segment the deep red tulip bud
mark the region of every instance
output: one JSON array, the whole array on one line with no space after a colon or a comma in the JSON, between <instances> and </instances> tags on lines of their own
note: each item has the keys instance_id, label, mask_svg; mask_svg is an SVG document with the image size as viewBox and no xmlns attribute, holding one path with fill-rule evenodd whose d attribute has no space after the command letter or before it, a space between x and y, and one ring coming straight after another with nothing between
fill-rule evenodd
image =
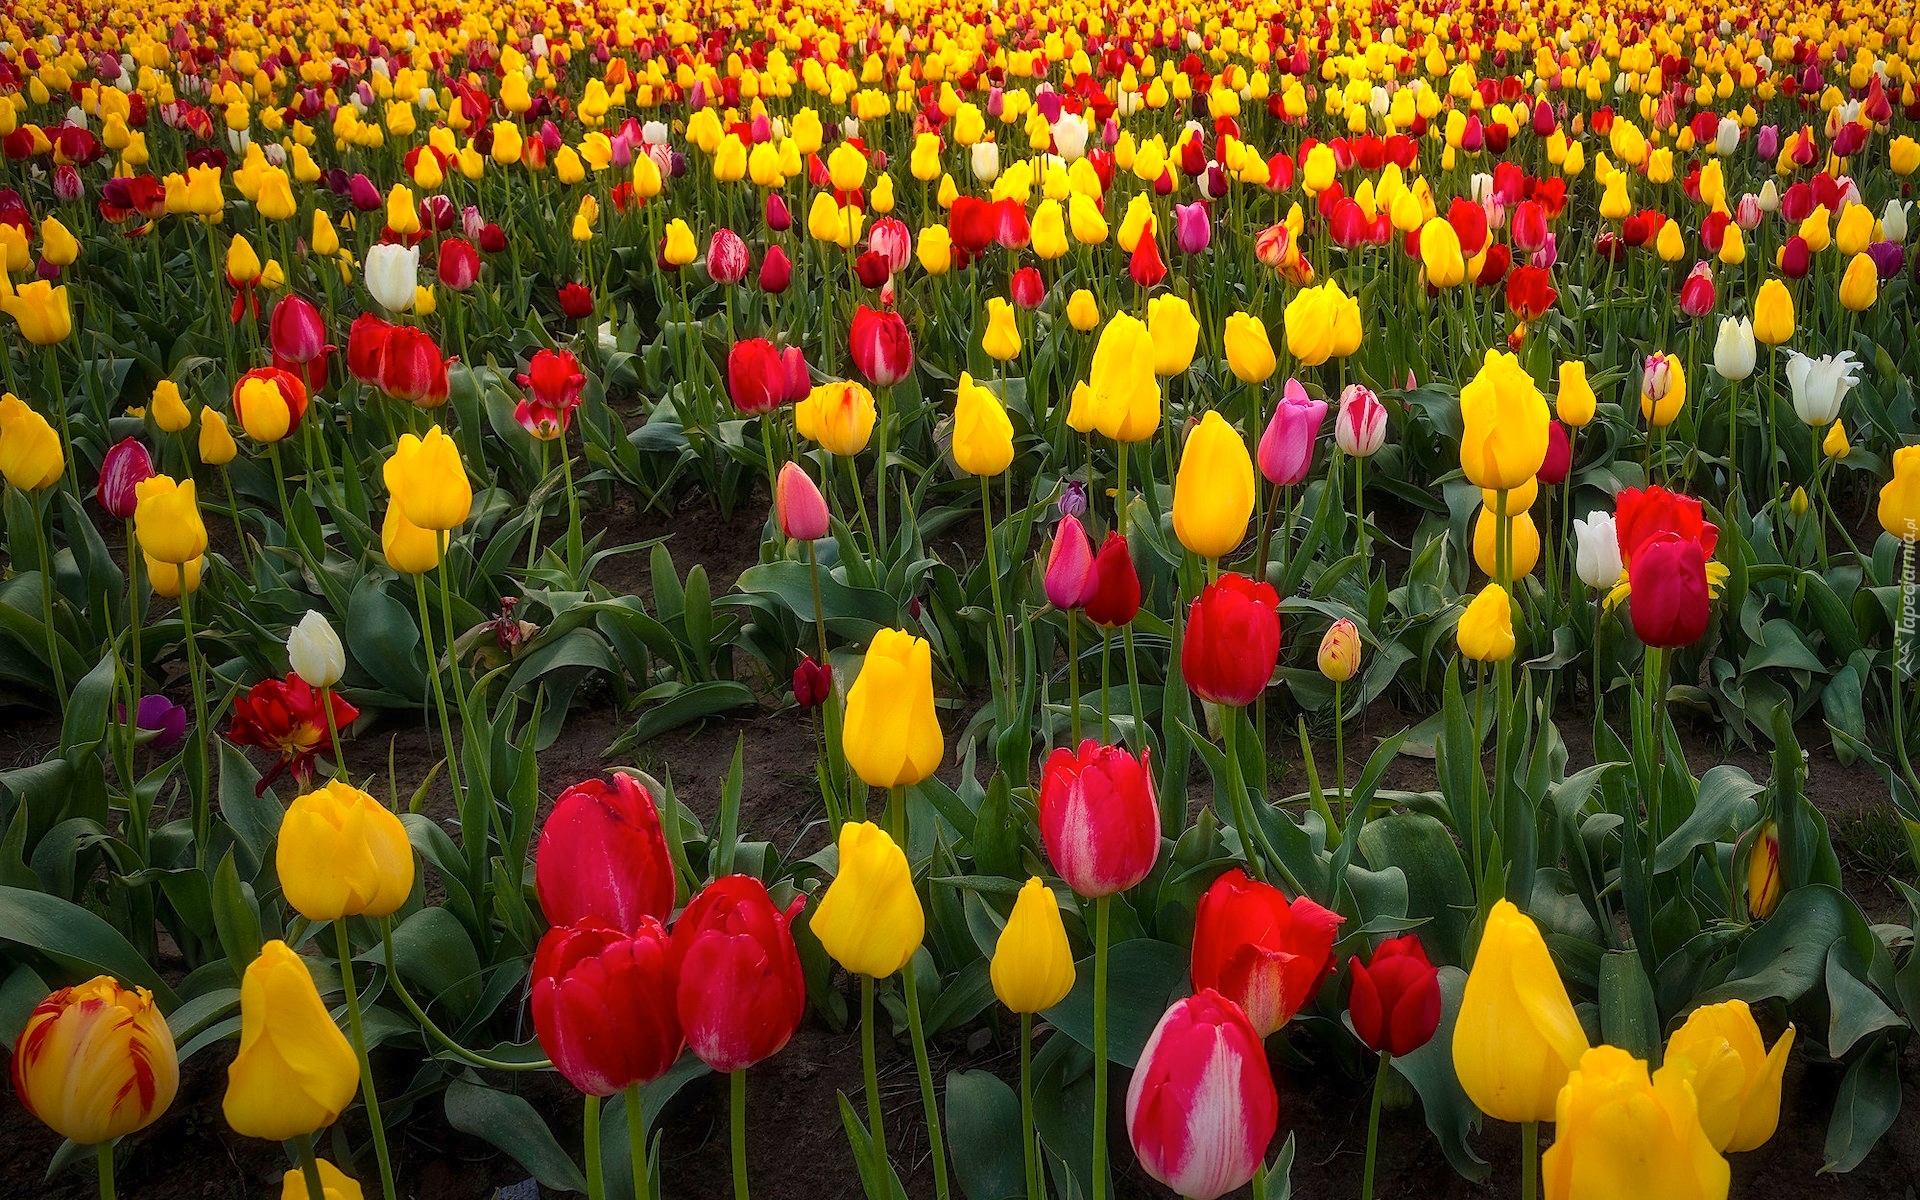
<instances>
[{"instance_id":1,"label":"deep red tulip bud","mask_svg":"<svg viewBox=\"0 0 1920 1200\"><path fill-rule=\"evenodd\" d=\"M776 244L769 248L763 260L758 279L759 286L765 292L771 295L783 294L790 284L792 275L791 262L783 248Z\"/></svg>"},{"instance_id":2,"label":"deep red tulip bud","mask_svg":"<svg viewBox=\"0 0 1920 1200\"><path fill-rule=\"evenodd\" d=\"M545 918L556 927L594 918L620 928L635 928L644 918L663 918L672 911L675 889L673 868L653 797L634 776L615 772L609 780L589 779L563 791L543 827L536 855L536 891Z\"/></svg>"},{"instance_id":3,"label":"deep red tulip bud","mask_svg":"<svg viewBox=\"0 0 1920 1200\"><path fill-rule=\"evenodd\" d=\"M724 1073L742 1070L782 1050L796 1030L806 1007L805 980L789 926L806 901L798 894L784 912L775 907L764 884L749 876L733 875L714 880L694 898L675 923L670 946L671 972L677 980L677 1015L689 1048L712 1070Z\"/></svg>"},{"instance_id":4,"label":"deep red tulip bud","mask_svg":"<svg viewBox=\"0 0 1920 1200\"><path fill-rule=\"evenodd\" d=\"M674 1064L684 1044L678 1014L676 981L667 932L654 917L638 916L629 935L594 919L550 928L540 941L532 965L531 1004L536 1036L559 1072L579 1091L603 1098L658 1077Z\"/></svg>"},{"instance_id":5,"label":"deep red tulip bud","mask_svg":"<svg viewBox=\"0 0 1920 1200\"><path fill-rule=\"evenodd\" d=\"M869 250L857 255L854 264L854 272L857 279L862 286L870 288L878 288L886 284L892 277L892 269L886 256L877 251Z\"/></svg>"},{"instance_id":6,"label":"deep red tulip bud","mask_svg":"<svg viewBox=\"0 0 1920 1200\"><path fill-rule=\"evenodd\" d=\"M1191 970L1194 989L1213 988L1240 1005L1262 1038L1275 1032L1311 1001L1333 969L1332 946L1343 918L1304 896L1289 902L1277 887L1250 879L1238 866L1221 875L1204 893L1196 910Z\"/></svg>"},{"instance_id":7,"label":"deep red tulip bud","mask_svg":"<svg viewBox=\"0 0 1920 1200\"><path fill-rule=\"evenodd\" d=\"M478 239L480 249L487 254L495 254L504 252L507 246L506 236L501 226L496 223L487 223L481 228Z\"/></svg>"},{"instance_id":8,"label":"deep red tulip bud","mask_svg":"<svg viewBox=\"0 0 1920 1200\"><path fill-rule=\"evenodd\" d=\"M454 292L463 292L471 288L477 279L480 265L479 253L470 242L460 238L450 238L441 243L437 264L439 281Z\"/></svg>"},{"instance_id":9,"label":"deep red tulip bud","mask_svg":"<svg viewBox=\"0 0 1920 1200\"><path fill-rule=\"evenodd\" d=\"M1097 625L1109 629L1120 628L1131 623L1141 604L1141 589L1126 537L1110 530L1094 558L1092 574L1092 593L1084 603L1086 615Z\"/></svg>"},{"instance_id":10,"label":"deep red tulip bud","mask_svg":"<svg viewBox=\"0 0 1920 1200\"><path fill-rule=\"evenodd\" d=\"M805 708L814 708L824 704L831 694L833 686L833 674L830 666L806 656L795 669L792 682L796 703Z\"/></svg>"},{"instance_id":11,"label":"deep red tulip bud","mask_svg":"<svg viewBox=\"0 0 1920 1200\"><path fill-rule=\"evenodd\" d=\"M1156 286L1166 278L1167 268L1159 250L1156 239L1150 231L1143 230L1129 260L1129 273L1136 286L1149 289Z\"/></svg>"},{"instance_id":12,"label":"deep red tulip bud","mask_svg":"<svg viewBox=\"0 0 1920 1200\"><path fill-rule=\"evenodd\" d=\"M1384 941L1374 952L1370 963L1364 966L1356 956L1350 959L1349 1013L1356 1035L1371 1049L1401 1057L1425 1045L1436 1032L1443 1007L1437 969L1430 964L1417 935L1407 934Z\"/></svg>"},{"instance_id":13,"label":"deep red tulip bud","mask_svg":"<svg viewBox=\"0 0 1920 1200\"><path fill-rule=\"evenodd\" d=\"M1147 751L1136 758L1122 746L1103 746L1087 738L1075 752L1057 747L1044 765L1038 801L1040 829L1049 860L1058 874L1080 895L1092 898L1116 894L1137 885L1151 871L1159 853L1161 828Z\"/></svg>"},{"instance_id":14,"label":"deep red tulip bud","mask_svg":"<svg viewBox=\"0 0 1920 1200\"><path fill-rule=\"evenodd\" d=\"M1557 486L1565 480L1571 468L1571 445L1565 425L1557 420L1550 420L1549 425L1549 436L1547 452L1542 464L1535 476L1539 483L1548 487Z\"/></svg>"},{"instance_id":15,"label":"deep red tulip bud","mask_svg":"<svg viewBox=\"0 0 1920 1200\"><path fill-rule=\"evenodd\" d=\"M585 286L576 282L570 282L558 290L558 300L562 313L570 319L578 320L586 318L593 313L595 301L592 291Z\"/></svg>"},{"instance_id":16,"label":"deep red tulip bud","mask_svg":"<svg viewBox=\"0 0 1920 1200\"><path fill-rule=\"evenodd\" d=\"M899 383L911 373L914 359L912 340L904 321L896 311L873 309L863 304L857 310L849 330L849 349L855 366L873 386L886 387Z\"/></svg>"},{"instance_id":17,"label":"deep red tulip bud","mask_svg":"<svg viewBox=\"0 0 1920 1200\"><path fill-rule=\"evenodd\" d=\"M270 316L270 342L275 355L302 365L334 348L327 344L325 324L318 309L308 300L295 294L288 294L276 303Z\"/></svg>"},{"instance_id":18,"label":"deep red tulip bud","mask_svg":"<svg viewBox=\"0 0 1920 1200\"><path fill-rule=\"evenodd\" d=\"M1807 275L1811 267L1811 253L1809 245L1802 237L1797 234L1788 239L1784 246L1780 262L1780 269L1783 276L1788 279L1800 279Z\"/></svg>"},{"instance_id":19,"label":"deep red tulip bud","mask_svg":"<svg viewBox=\"0 0 1920 1200\"><path fill-rule=\"evenodd\" d=\"M1691 318L1698 318L1712 311L1715 303L1716 291L1711 269L1707 263L1703 261L1697 263L1681 286L1679 297L1679 306L1683 313Z\"/></svg>"},{"instance_id":20,"label":"deep red tulip bud","mask_svg":"<svg viewBox=\"0 0 1920 1200\"><path fill-rule=\"evenodd\" d=\"M1189 688L1205 700L1242 708L1258 698L1270 681L1277 660L1281 637L1277 594L1271 585L1229 572L1205 588L1191 606L1181 653L1182 673Z\"/></svg>"},{"instance_id":21,"label":"deep red tulip bud","mask_svg":"<svg viewBox=\"0 0 1920 1200\"><path fill-rule=\"evenodd\" d=\"M112 447L104 457L96 492L97 499L108 512L117 518L130 519L134 514L137 503L135 491L138 484L154 476L156 472L148 449L136 438L128 437Z\"/></svg>"},{"instance_id":22,"label":"deep red tulip bud","mask_svg":"<svg viewBox=\"0 0 1920 1200\"><path fill-rule=\"evenodd\" d=\"M775 192L768 192L764 204L764 220L768 229L774 232L784 232L791 228L792 220L790 211L782 196Z\"/></svg>"}]
</instances>

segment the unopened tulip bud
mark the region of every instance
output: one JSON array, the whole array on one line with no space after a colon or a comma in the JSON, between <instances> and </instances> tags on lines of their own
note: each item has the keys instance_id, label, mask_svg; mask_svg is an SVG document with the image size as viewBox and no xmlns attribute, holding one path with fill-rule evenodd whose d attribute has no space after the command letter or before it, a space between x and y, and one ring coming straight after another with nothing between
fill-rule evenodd
<instances>
[{"instance_id":1,"label":"unopened tulip bud","mask_svg":"<svg viewBox=\"0 0 1920 1200\"><path fill-rule=\"evenodd\" d=\"M812 541L827 536L830 520L826 500L806 471L795 462L788 461L778 475L775 499L776 519L784 536L797 541Z\"/></svg>"},{"instance_id":2,"label":"unopened tulip bud","mask_svg":"<svg viewBox=\"0 0 1920 1200\"><path fill-rule=\"evenodd\" d=\"M1341 618L1331 625L1324 636L1318 652L1318 666L1323 676L1336 683L1343 683L1352 678L1358 669L1362 650L1362 642L1356 625L1348 618Z\"/></svg>"},{"instance_id":3,"label":"unopened tulip bud","mask_svg":"<svg viewBox=\"0 0 1920 1200\"><path fill-rule=\"evenodd\" d=\"M309 610L302 619L290 632L287 643L290 664L294 673L314 688L332 688L344 674L345 660L343 647L336 633L326 619L316 611Z\"/></svg>"}]
</instances>

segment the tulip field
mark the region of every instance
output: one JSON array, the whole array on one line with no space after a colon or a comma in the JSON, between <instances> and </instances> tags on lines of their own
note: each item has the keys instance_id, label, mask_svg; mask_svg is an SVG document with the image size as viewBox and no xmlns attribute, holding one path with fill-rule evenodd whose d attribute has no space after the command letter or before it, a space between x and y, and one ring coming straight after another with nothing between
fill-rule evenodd
<instances>
[{"instance_id":1,"label":"tulip field","mask_svg":"<svg viewBox=\"0 0 1920 1200\"><path fill-rule=\"evenodd\" d=\"M1912 1200L1920 1162L1920 228L1920 29L1911 0L1157 2L394 3L49 1L0 13L0 1037L0 1176L8 1196L671 1200L1519 1197L1523 1200L1714 1200L1776 1193Z\"/></svg>"}]
</instances>

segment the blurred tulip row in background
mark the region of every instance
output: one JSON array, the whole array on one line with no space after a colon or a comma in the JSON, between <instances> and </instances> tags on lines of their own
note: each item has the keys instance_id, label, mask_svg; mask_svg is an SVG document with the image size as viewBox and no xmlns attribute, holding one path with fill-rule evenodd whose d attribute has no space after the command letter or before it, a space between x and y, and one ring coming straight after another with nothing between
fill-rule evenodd
<instances>
[{"instance_id":1,"label":"blurred tulip row in background","mask_svg":"<svg viewBox=\"0 0 1920 1200\"><path fill-rule=\"evenodd\" d=\"M836 1115L868 1197L909 1194L888 1121L917 1123L936 1200L1129 1194L1285 1196L1295 1153L1274 1062L1346 1079L1372 1112L1351 1192L1372 1200L1383 1103L1415 1103L1449 1166L1482 1181L1489 1119L1519 1127L1509 1186L1531 1198L1727 1197L1737 1157L1776 1137L1791 1053L1838 1080L1819 1154L1833 1173L1865 1163L1902 1108L1901 1056L1920 1013L1920 779L1911 763L1920 453L1910 192L1920 161L1920 36L1906 5L1359 3L729 5L55 4L0 17L0 309L5 310L0 695L22 754L0 777L0 1021L20 1102L65 1139L51 1172L137 1170L194 1057L227 1064L221 1117L237 1136L285 1143L287 1200L407 1194L422 1151L400 1136L430 1103L562 1192L675 1195L659 1120L693 1079L726 1074L733 1193L749 1195L747 1145ZM776 834L743 816L745 738L715 796L675 795L670 733L759 708L810 730ZM748 1075L809 1021L860 1036L861 1086L821 1113L749 1096ZM1880 901L1850 891L1801 741L1836 759L1881 836ZM737 579L632 530L728 527L765 513ZM542 776L572 722L596 707L622 713L604 778ZM515 1090L514 1073L553 1071L582 1095L576 1155ZM882 1104L882 1051L912 1057L914 1112ZM403 773L372 733L424 730L430 769ZM935 1050L969 1032L1006 1056L938 1073Z\"/></svg>"}]
</instances>

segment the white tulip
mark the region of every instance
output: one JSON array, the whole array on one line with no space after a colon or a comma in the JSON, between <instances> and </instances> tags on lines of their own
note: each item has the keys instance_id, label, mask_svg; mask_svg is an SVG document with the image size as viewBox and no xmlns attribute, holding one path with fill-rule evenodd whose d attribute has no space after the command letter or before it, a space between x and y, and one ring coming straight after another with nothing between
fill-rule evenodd
<instances>
[{"instance_id":1,"label":"white tulip","mask_svg":"<svg viewBox=\"0 0 1920 1200\"><path fill-rule=\"evenodd\" d=\"M1845 395L1859 381L1855 373L1858 367L1851 351L1814 358L1791 351L1785 370L1791 389L1795 412L1803 423L1818 428L1830 424L1838 415Z\"/></svg>"},{"instance_id":2,"label":"white tulip","mask_svg":"<svg viewBox=\"0 0 1920 1200\"><path fill-rule=\"evenodd\" d=\"M407 312L414 304L418 282L419 247L386 243L373 246L367 251L364 268L365 284L369 293L383 307L394 312Z\"/></svg>"},{"instance_id":3,"label":"white tulip","mask_svg":"<svg viewBox=\"0 0 1920 1200\"><path fill-rule=\"evenodd\" d=\"M662 121L655 120L644 123L642 127L642 140L647 146L665 145L669 142L670 133L668 125Z\"/></svg>"},{"instance_id":4,"label":"white tulip","mask_svg":"<svg viewBox=\"0 0 1920 1200\"><path fill-rule=\"evenodd\" d=\"M1882 229L1885 239L1896 243L1904 241L1908 231L1908 223L1907 210L1912 204L1896 199L1889 199L1883 211L1881 218Z\"/></svg>"},{"instance_id":5,"label":"white tulip","mask_svg":"<svg viewBox=\"0 0 1920 1200\"><path fill-rule=\"evenodd\" d=\"M1575 571L1584 584L1594 589L1611 590L1619 581L1623 568L1613 514L1595 511L1584 519L1578 517L1572 522L1575 539Z\"/></svg>"},{"instance_id":6,"label":"white tulip","mask_svg":"<svg viewBox=\"0 0 1920 1200\"><path fill-rule=\"evenodd\" d=\"M1728 316L1720 320L1714 353L1714 365L1716 372L1729 381L1744 380L1752 374L1756 363L1756 347L1750 318L1735 318Z\"/></svg>"},{"instance_id":7,"label":"white tulip","mask_svg":"<svg viewBox=\"0 0 1920 1200\"><path fill-rule=\"evenodd\" d=\"M971 148L971 166L974 176L983 183L991 184L998 176L1000 172L999 152L997 144L988 140L975 143Z\"/></svg>"},{"instance_id":8,"label":"white tulip","mask_svg":"<svg viewBox=\"0 0 1920 1200\"><path fill-rule=\"evenodd\" d=\"M1770 214L1778 211L1781 202L1779 190L1774 181L1770 178L1763 185L1759 195L1759 204L1763 212Z\"/></svg>"},{"instance_id":9,"label":"white tulip","mask_svg":"<svg viewBox=\"0 0 1920 1200\"><path fill-rule=\"evenodd\" d=\"M1732 117L1722 117L1717 128L1714 146L1716 153L1723 157L1732 155L1738 148L1742 132L1742 128L1738 120Z\"/></svg>"},{"instance_id":10,"label":"white tulip","mask_svg":"<svg viewBox=\"0 0 1920 1200\"><path fill-rule=\"evenodd\" d=\"M332 688L344 674L345 664L344 650L336 633L326 619L316 611L309 610L302 619L289 633L287 647L292 671L310 686L319 689Z\"/></svg>"},{"instance_id":11,"label":"white tulip","mask_svg":"<svg viewBox=\"0 0 1920 1200\"><path fill-rule=\"evenodd\" d=\"M1062 159L1069 163L1083 158L1090 131L1085 119L1078 114L1063 113L1051 128L1056 150Z\"/></svg>"}]
</instances>

